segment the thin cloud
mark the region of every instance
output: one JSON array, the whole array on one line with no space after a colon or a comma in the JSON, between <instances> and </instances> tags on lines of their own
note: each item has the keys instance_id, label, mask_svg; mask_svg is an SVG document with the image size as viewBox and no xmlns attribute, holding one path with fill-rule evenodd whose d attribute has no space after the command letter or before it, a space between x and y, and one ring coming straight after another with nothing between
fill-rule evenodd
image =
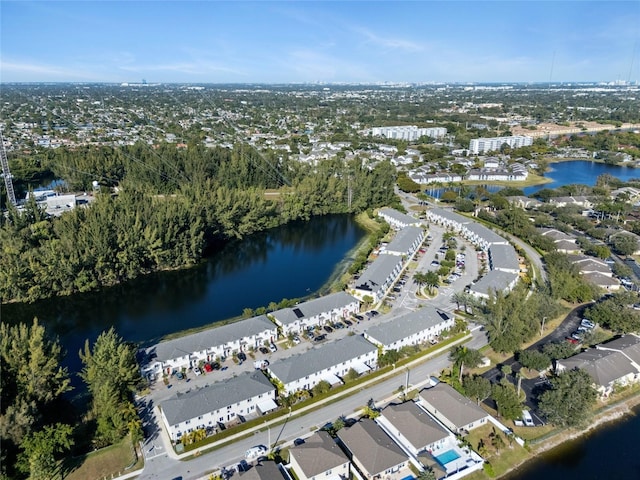
<instances>
[{"instance_id":1,"label":"thin cloud","mask_svg":"<svg viewBox=\"0 0 640 480\"><path fill-rule=\"evenodd\" d=\"M97 80L101 77L86 72L82 69L62 68L52 65L14 61L7 61L0 58L0 68L4 81L11 81L14 75L18 76L25 74L37 74L43 76L70 79Z\"/></svg>"},{"instance_id":2,"label":"thin cloud","mask_svg":"<svg viewBox=\"0 0 640 480\"><path fill-rule=\"evenodd\" d=\"M411 52L415 52L424 50L424 46L418 43L400 38L385 37L374 33L367 29L362 27L357 27L352 30L365 38L367 43L369 43L391 49L396 49Z\"/></svg>"}]
</instances>

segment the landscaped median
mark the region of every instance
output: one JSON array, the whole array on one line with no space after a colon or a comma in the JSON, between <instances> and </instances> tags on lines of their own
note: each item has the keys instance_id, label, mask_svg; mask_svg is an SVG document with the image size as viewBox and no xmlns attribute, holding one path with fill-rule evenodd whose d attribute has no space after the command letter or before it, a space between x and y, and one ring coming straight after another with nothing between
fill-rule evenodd
<instances>
[{"instance_id":1,"label":"landscaped median","mask_svg":"<svg viewBox=\"0 0 640 480\"><path fill-rule=\"evenodd\" d=\"M254 435L255 430L259 431L282 424L287 421L293 416L298 416L316 407L320 403L324 405L338 401L354 392L378 383L393 375L397 375L400 367L423 363L437 355L448 352L448 347L464 342L472 338L470 332L462 332L422 351L397 361L394 365L383 367L371 373L343 385L333 388L328 392L316 396L291 406L291 410L285 409L258 417L228 430L221 432L196 443L184 447L184 452L178 455L179 459L188 459L192 456L197 456L206 451L222 447L240 439Z\"/></svg>"}]
</instances>

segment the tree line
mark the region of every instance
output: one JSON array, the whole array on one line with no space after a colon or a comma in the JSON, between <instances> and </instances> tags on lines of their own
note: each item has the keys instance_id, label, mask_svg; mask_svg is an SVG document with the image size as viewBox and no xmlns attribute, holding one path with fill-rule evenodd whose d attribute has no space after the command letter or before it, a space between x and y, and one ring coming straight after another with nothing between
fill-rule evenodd
<instances>
[{"instance_id":1,"label":"tree line","mask_svg":"<svg viewBox=\"0 0 640 480\"><path fill-rule=\"evenodd\" d=\"M0 360L2 364L0 391L0 479L16 478L49 479L61 472L61 461L69 452L82 453L93 447L100 447L114 443L129 434L134 444L142 438L142 426L133 399L133 393L142 380L136 363L134 346L123 341L112 328L101 334L92 346L87 342L83 350L79 353L83 366L80 376L87 386L90 398L86 415L80 416L65 394L73 390L68 371L60 365L65 353L57 340L48 337L44 328L35 318L32 324L9 325L0 322Z\"/></svg>"},{"instance_id":2,"label":"tree line","mask_svg":"<svg viewBox=\"0 0 640 480\"><path fill-rule=\"evenodd\" d=\"M189 267L200 261L207 251L215 250L228 241L293 221L333 213L353 213L393 203L394 168L386 161L368 169L360 160L327 160L314 166L262 158L258 152L246 146L239 146L232 150L199 148L179 149L171 145L163 145L158 150L137 145L123 148L90 147L74 150L58 149L48 153L52 168L72 189L89 189L94 178L99 178L103 189L87 208L77 208L58 217L48 218L34 200L28 201L22 213L11 207L6 218L0 219L0 242L3 246L0 262L0 301L34 301L45 297L83 292L118 283L152 271Z\"/></svg>"}]
</instances>

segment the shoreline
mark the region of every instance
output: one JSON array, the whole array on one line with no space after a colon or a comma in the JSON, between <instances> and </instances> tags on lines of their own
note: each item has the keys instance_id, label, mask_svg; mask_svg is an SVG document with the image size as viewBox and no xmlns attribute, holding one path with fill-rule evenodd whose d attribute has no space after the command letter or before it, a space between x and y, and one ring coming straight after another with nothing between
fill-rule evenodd
<instances>
[{"instance_id":1,"label":"shoreline","mask_svg":"<svg viewBox=\"0 0 640 480\"><path fill-rule=\"evenodd\" d=\"M631 415L634 415L633 409L640 405L640 391L625 399L622 399L610 406L606 405L602 407L600 412L595 414L590 424L582 430L576 430L572 428L566 428L559 430L537 443L532 443L530 449L531 456L517 464L496 478L509 478L522 469L526 468L537 460L543 455L557 446L569 441L573 441L585 436L589 433L613 422L622 420Z\"/></svg>"}]
</instances>

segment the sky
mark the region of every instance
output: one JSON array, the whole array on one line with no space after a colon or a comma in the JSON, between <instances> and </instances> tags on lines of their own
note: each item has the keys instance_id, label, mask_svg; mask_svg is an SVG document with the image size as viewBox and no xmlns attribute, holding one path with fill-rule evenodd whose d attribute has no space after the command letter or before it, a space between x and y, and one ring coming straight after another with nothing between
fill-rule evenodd
<instances>
[{"instance_id":1,"label":"sky","mask_svg":"<svg viewBox=\"0 0 640 480\"><path fill-rule=\"evenodd\" d=\"M0 0L0 82L105 82L254 83L498 82L640 81L640 1L455 1L230 1L46 1Z\"/></svg>"}]
</instances>

